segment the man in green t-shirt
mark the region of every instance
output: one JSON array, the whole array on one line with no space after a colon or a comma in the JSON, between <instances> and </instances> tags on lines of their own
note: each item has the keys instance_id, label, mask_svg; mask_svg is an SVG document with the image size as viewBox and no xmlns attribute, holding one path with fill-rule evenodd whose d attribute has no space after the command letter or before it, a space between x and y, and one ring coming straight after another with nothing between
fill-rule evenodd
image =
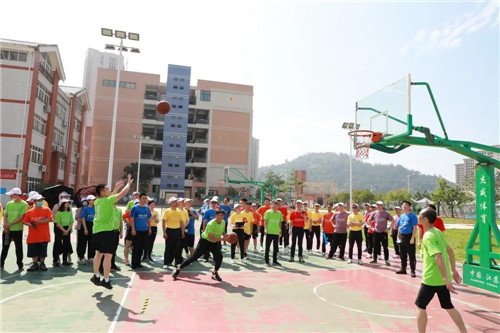
<instances>
[{"instance_id":1,"label":"man in green t-shirt","mask_svg":"<svg viewBox=\"0 0 500 333\"><path fill-rule=\"evenodd\" d=\"M417 324L419 332L425 332L427 324L427 315L426 308L434 296L434 294L437 294L442 308L446 310L457 326L460 332L466 332L467 330L460 314L454 307L451 301L450 292L457 293L451 281L452 277L456 283L461 283L462 279L456 269L455 259L453 250L447 243L442 232L433 226L437 216L436 212L432 209L426 208L419 213L419 223L422 224L425 232L422 243L423 264L422 271L422 283L415 304L417 307Z\"/></svg>"},{"instance_id":2,"label":"man in green t-shirt","mask_svg":"<svg viewBox=\"0 0 500 333\"><path fill-rule=\"evenodd\" d=\"M273 242L273 265L281 266L281 264L277 261L279 237L282 235L282 225L283 217L282 213L278 209L278 203L273 200L271 204L271 209L266 211L264 215L265 227L266 238L265 255L265 261L267 266L271 266L269 260L269 256L270 246Z\"/></svg>"},{"instance_id":3,"label":"man in green t-shirt","mask_svg":"<svg viewBox=\"0 0 500 333\"><path fill-rule=\"evenodd\" d=\"M226 240L225 223L224 217L225 211L221 209L216 211L215 219L208 222L201 236L198 244L193 255L182 263L172 274L173 279L176 280L182 269L196 261L206 253L211 253L215 263L214 271L212 273L212 279L222 282L222 280L217 272L221 266L223 258L221 247L221 242Z\"/></svg>"},{"instance_id":4,"label":"man in green t-shirt","mask_svg":"<svg viewBox=\"0 0 500 333\"><path fill-rule=\"evenodd\" d=\"M23 270L23 246L22 242L23 236L23 223L22 225L23 218L28 208L28 204L20 198L22 191L18 188L13 188L12 190L6 193L12 199L7 204L4 211L3 221L2 246L0 266L0 270L3 270L6 258L7 257L11 241L14 241L16 249L16 255L18 270Z\"/></svg>"},{"instance_id":5,"label":"man in green t-shirt","mask_svg":"<svg viewBox=\"0 0 500 333\"><path fill-rule=\"evenodd\" d=\"M123 198L128 192L133 181L132 177L129 173L127 184L121 179L115 184L115 188L112 193L109 188L104 184L100 184L96 186L96 192L98 197L95 202L95 213L92 239L92 243L96 253L93 262L93 266L94 274L90 280L96 285L100 285L108 289L112 289L109 277L111 266L111 262L112 256L116 249L118 240L114 232L116 224L116 214L114 204ZM103 256L104 256L103 269L104 280L100 280L99 267Z\"/></svg>"}]
</instances>

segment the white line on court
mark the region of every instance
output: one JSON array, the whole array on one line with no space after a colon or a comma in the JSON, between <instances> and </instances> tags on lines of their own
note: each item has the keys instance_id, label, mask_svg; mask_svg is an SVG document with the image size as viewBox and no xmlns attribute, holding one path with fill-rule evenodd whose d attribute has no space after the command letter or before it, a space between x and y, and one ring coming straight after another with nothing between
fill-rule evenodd
<instances>
[{"instance_id":1,"label":"white line on court","mask_svg":"<svg viewBox=\"0 0 500 333\"><path fill-rule=\"evenodd\" d=\"M126 290L122 298L119 308L118 308L112 323L109 329L108 328L108 333L110 333L114 332L115 327L120 314L129 292L133 282L136 275L136 272L134 272L131 277Z\"/></svg>"},{"instance_id":2,"label":"white line on court","mask_svg":"<svg viewBox=\"0 0 500 333\"><path fill-rule=\"evenodd\" d=\"M413 319L416 317L412 316L405 316L393 315L378 313L370 312L362 310L352 308L348 307L329 301L326 299L317 294L317 289L324 285L336 283L341 282L348 282L348 280L339 280L335 281L325 282L317 285L313 290L314 293L316 297L325 302L343 309L363 314L366 314L378 316L394 318L407 319Z\"/></svg>"},{"instance_id":3,"label":"white line on court","mask_svg":"<svg viewBox=\"0 0 500 333\"><path fill-rule=\"evenodd\" d=\"M460 300L459 300L452 296L452 300L455 302L469 306L476 309L481 310L500 317L500 314L475 304ZM373 270L371 270L367 268L361 268L363 269L371 272L400 282L411 286L418 289L421 287L419 286L396 278Z\"/></svg>"},{"instance_id":4,"label":"white line on court","mask_svg":"<svg viewBox=\"0 0 500 333\"><path fill-rule=\"evenodd\" d=\"M3 299L0 300L0 304L2 304L7 301L20 296L37 291L49 288L65 285L80 283L84 282L88 282L90 280L77 280L75 281L67 282L63 283L55 284L42 287L29 290L16 294L7 298ZM116 278L112 280L125 280L129 278L127 278Z\"/></svg>"}]
</instances>

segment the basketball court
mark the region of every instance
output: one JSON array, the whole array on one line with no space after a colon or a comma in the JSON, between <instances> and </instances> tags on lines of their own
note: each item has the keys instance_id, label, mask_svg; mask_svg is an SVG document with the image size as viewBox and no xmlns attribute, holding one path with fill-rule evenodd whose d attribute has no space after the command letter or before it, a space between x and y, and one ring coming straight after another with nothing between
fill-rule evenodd
<instances>
[{"instance_id":1,"label":"basketball court","mask_svg":"<svg viewBox=\"0 0 500 333\"><path fill-rule=\"evenodd\" d=\"M92 269L90 265L52 268L49 260L47 272L17 273L13 253L8 257L5 270L1 276L2 332L59 332L106 331L110 332L213 331L352 331L407 332L416 330L414 301L419 288L421 263L417 263L417 279L393 273L399 268L399 259L391 259L392 266L366 264L362 266L337 260L327 260L318 253L305 256L306 263L289 263L286 257L281 258L282 267L265 267L263 253L250 253L250 261L229 265L229 246L224 247L224 261L220 273L223 283L211 279L211 263L198 262L185 269L176 281L172 281L171 270L165 271L162 267L163 240L158 236L154 251L155 261L148 271L134 272L117 258L122 271L112 274L113 290L95 286L89 281ZM453 295L453 303L461 313L470 332L495 332L500 324L500 300L497 294L464 285L457 288L459 295ZM440 307L436 296L429 306L429 332L457 331L452 321ZM120 257L123 249L121 244L118 251Z\"/></svg>"}]
</instances>

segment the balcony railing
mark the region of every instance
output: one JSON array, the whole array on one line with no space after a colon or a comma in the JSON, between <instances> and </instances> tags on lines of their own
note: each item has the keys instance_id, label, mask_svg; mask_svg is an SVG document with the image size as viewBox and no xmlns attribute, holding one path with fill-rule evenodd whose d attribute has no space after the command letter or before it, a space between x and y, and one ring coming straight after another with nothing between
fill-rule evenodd
<instances>
[{"instance_id":1,"label":"balcony railing","mask_svg":"<svg viewBox=\"0 0 500 333\"><path fill-rule=\"evenodd\" d=\"M45 68L46 67L41 66L40 65L39 70L46 79L53 84L53 78L52 73Z\"/></svg>"},{"instance_id":2,"label":"balcony railing","mask_svg":"<svg viewBox=\"0 0 500 333\"><path fill-rule=\"evenodd\" d=\"M193 144L206 144L208 143L208 139L206 139L198 138L194 140L190 140L186 143Z\"/></svg>"}]
</instances>

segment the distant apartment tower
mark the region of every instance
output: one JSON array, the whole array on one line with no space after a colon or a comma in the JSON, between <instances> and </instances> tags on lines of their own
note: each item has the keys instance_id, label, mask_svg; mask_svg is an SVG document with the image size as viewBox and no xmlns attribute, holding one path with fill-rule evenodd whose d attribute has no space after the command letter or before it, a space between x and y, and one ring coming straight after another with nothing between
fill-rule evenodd
<instances>
[{"instance_id":1,"label":"distant apartment tower","mask_svg":"<svg viewBox=\"0 0 500 333\"><path fill-rule=\"evenodd\" d=\"M457 185L465 189L471 190L475 190L475 166L477 162L475 160L468 158L463 159L464 163L455 164L455 181ZM500 153L496 153L488 151L480 151L480 153L498 160L500 160ZM495 174L498 179L500 169L495 169ZM493 145L493 147L500 148L500 145Z\"/></svg>"},{"instance_id":2,"label":"distant apartment tower","mask_svg":"<svg viewBox=\"0 0 500 333\"><path fill-rule=\"evenodd\" d=\"M7 189L17 186L25 192L37 189L43 183L51 185L62 184L73 187L86 186L86 180L81 175L86 167L85 160L78 158L85 153L87 148L83 143L84 128L82 124L90 110L86 90L80 87L70 87L60 86L60 82L66 79L58 46L20 41L0 39L0 74L1 82L0 101L1 105L0 124L0 148L2 156L0 160L0 188ZM1 202L5 203L8 198L2 194Z\"/></svg>"},{"instance_id":3,"label":"distant apartment tower","mask_svg":"<svg viewBox=\"0 0 500 333\"><path fill-rule=\"evenodd\" d=\"M132 138L135 134L150 138L142 140L140 156L141 171L153 175L148 187L149 194L163 199L172 196L201 197L207 194L225 194L225 189L220 187L224 166L230 165L239 169L248 177L254 177L257 166L254 161L254 156L258 155L258 145L252 145L253 87L245 85L199 80L197 86L191 86L190 67L174 65L168 65L167 83L160 82L160 75L125 71L121 72L118 109L118 116L113 169L114 179L121 177L123 173L123 168L131 163L137 163L139 154L139 141ZM90 101L95 97L93 127L87 131L92 134L91 143L89 183L106 183L110 140L111 118L116 81L116 70L110 68L109 56L101 58L100 52L88 50L86 64L86 73L94 73L95 82L87 80ZM164 116L156 112L157 101L167 99L172 107L168 115ZM114 61L115 66L122 62ZM85 75L90 78L92 74Z\"/></svg>"}]
</instances>

